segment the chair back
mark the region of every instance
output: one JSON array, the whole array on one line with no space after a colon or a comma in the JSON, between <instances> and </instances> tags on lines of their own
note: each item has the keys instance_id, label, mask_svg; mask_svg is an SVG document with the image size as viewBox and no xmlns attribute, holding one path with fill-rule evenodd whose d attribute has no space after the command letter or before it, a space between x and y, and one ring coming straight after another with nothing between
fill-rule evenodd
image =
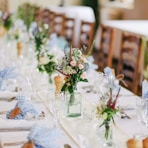
<instances>
[{"instance_id":1,"label":"chair back","mask_svg":"<svg viewBox=\"0 0 148 148\"><path fill-rule=\"evenodd\" d=\"M86 52L89 52L89 50L92 44L94 36L94 31L95 23L94 22L90 22L82 20L81 22L80 29L79 47L82 47L84 44L87 48Z\"/></svg>"},{"instance_id":2,"label":"chair back","mask_svg":"<svg viewBox=\"0 0 148 148\"><path fill-rule=\"evenodd\" d=\"M59 36L64 36L64 32L65 18L65 14L61 13L55 13L54 16L52 27L52 32L50 33L56 33L58 37Z\"/></svg>"},{"instance_id":3,"label":"chair back","mask_svg":"<svg viewBox=\"0 0 148 148\"><path fill-rule=\"evenodd\" d=\"M35 12L34 16L35 20L37 23L41 23L42 19L41 21L42 13L42 9L39 7L38 6L35 10Z\"/></svg>"},{"instance_id":4,"label":"chair back","mask_svg":"<svg viewBox=\"0 0 148 148\"><path fill-rule=\"evenodd\" d=\"M41 18L41 22L44 24L49 24L49 22L50 10L45 8L45 9L42 10Z\"/></svg>"},{"instance_id":5,"label":"chair back","mask_svg":"<svg viewBox=\"0 0 148 148\"><path fill-rule=\"evenodd\" d=\"M74 32L75 26L75 20L76 19L72 18L66 16L65 20L64 29L64 34L63 35L70 45L74 46L74 40L75 32L74 34L75 30Z\"/></svg>"},{"instance_id":6,"label":"chair back","mask_svg":"<svg viewBox=\"0 0 148 148\"><path fill-rule=\"evenodd\" d=\"M112 67L113 52L114 52L113 48L114 38L114 29L108 26L101 25L100 28L101 32L100 41L100 46L98 58L98 62L99 70L102 71L103 71L103 69L107 66Z\"/></svg>"},{"instance_id":7,"label":"chair back","mask_svg":"<svg viewBox=\"0 0 148 148\"><path fill-rule=\"evenodd\" d=\"M124 74L124 80L127 85L128 85L127 88L132 91L132 92L137 93L138 89L138 86L140 81L142 64L142 37L132 33L125 32L122 34L121 47L120 56L119 60L118 69L118 73L120 73Z\"/></svg>"}]
</instances>

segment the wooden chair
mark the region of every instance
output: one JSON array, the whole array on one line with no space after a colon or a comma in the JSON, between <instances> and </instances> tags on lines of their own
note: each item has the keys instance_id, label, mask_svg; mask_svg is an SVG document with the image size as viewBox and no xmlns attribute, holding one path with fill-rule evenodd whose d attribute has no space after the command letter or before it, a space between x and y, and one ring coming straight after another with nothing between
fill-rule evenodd
<instances>
[{"instance_id":1,"label":"wooden chair","mask_svg":"<svg viewBox=\"0 0 148 148\"><path fill-rule=\"evenodd\" d=\"M56 13L55 12L54 17L51 27L51 33L56 33L58 37L59 36L63 36L64 35L64 31L65 19L65 14L61 13Z\"/></svg>"},{"instance_id":2,"label":"wooden chair","mask_svg":"<svg viewBox=\"0 0 148 148\"><path fill-rule=\"evenodd\" d=\"M75 30L74 32L75 26L75 20L76 19L72 18L66 16L65 20L64 29L64 34L63 35L69 43L69 44L73 46L74 44L74 36L75 32L74 34Z\"/></svg>"},{"instance_id":3,"label":"wooden chair","mask_svg":"<svg viewBox=\"0 0 148 148\"><path fill-rule=\"evenodd\" d=\"M122 35L121 48L119 61L118 68L118 74L124 74L124 80L127 85L128 85L127 88L132 91L132 92L137 94L138 90L138 86L140 81L141 74L140 76L142 65L142 37L141 37L137 35L132 33L124 32Z\"/></svg>"},{"instance_id":4,"label":"wooden chair","mask_svg":"<svg viewBox=\"0 0 148 148\"><path fill-rule=\"evenodd\" d=\"M39 7L37 7L35 11L34 17L36 22L40 24L42 20L41 21L42 13L42 9Z\"/></svg>"},{"instance_id":5,"label":"wooden chair","mask_svg":"<svg viewBox=\"0 0 148 148\"><path fill-rule=\"evenodd\" d=\"M82 47L84 44L87 48L86 53L90 51L89 50L92 44L94 35L94 31L95 23L93 22L82 21L84 20L81 21L80 30L79 47Z\"/></svg>"},{"instance_id":6,"label":"wooden chair","mask_svg":"<svg viewBox=\"0 0 148 148\"><path fill-rule=\"evenodd\" d=\"M41 22L44 24L49 24L49 22L50 10L46 8L42 10L41 18Z\"/></svg>"},{"instance_id":7,"label":"wooden chair","mask_svg":"<svg viewBox=\"0 0 148 148\"><path fill-rule=\"evenodd\" d=\"M114 35L114 29L108 26L101 25L100 28L101 32L100 39L100 47L98 55L98 63L99 71L103 71L106 66L112 67L113 51Z\"/></svg>"}]
</instances>

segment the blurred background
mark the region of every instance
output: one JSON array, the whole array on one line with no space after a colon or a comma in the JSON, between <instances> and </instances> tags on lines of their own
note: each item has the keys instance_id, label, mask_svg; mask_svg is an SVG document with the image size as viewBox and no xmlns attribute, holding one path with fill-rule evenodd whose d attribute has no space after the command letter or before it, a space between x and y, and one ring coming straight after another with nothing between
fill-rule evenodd
<instances>
[{"instance_id":1,"label":"blurred background","mask_svg":"<svg viewBox=\"0 0 148 148\"><path fill-rule=\"evenodd\" d=\"M98 15L100 20L105 19L147 19L148 17L148 8L147 10L148 1L146 0L90 0L49 0L8 0L0 0L0 8L3 9L8 8L11 12L16 11L17 7L22 3L27 2L39 5L39 6L46 7L53 5L58 6L56 5L61 5L61 3L64 3L64 5L88 5L94 8L95 12L99 11L97 12L101 15ZM96 9L98 10L95 10Z\"/></svg>"}]
</instances>

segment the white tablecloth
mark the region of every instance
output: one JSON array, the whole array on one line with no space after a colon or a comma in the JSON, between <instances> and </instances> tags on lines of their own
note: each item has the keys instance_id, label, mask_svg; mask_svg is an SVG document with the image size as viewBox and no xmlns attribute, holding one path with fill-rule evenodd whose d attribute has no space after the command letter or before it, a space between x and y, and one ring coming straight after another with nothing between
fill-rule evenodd
<instances>
[{"instance_id":1,"label":"white tablecloth","mask_svg":"<svg viewBox=\"0 0 148 148\"><path fill-rule=\"evenodd\" d=\"M83 116L78 118L67 118L64 114L62 109L61 113L60 128L64 131L65 135L61 139L60 143L62 148L63 148L64 143L68 143L74 148L102 148L101 143L102 145L102 139L104 135L103 133L100 133L100 129L96 128L102 121L94 118L95 114L92 114L99 100L99 93L90 92L86 92L86 89L83 87L91 84L87 83L81 83L79 89L81 91L83 100L82 99L83 111ZM54 123L53 117L49 110L50 108L50 103L47 97L46 91L50 89L54 89L54 85L48 83L47 75L43 74L39 74L35 67L32 57L29 62L27 56L22 58L14 57L9 58L8 53L6 60L13 60L16 58L15 64L19 64L19 72L25 75L29 78L33 88L32 101L37 107L39 109L45 111L45 118L42 120L33 120L35 121L21 120L16 121L6 119L5 114L0 114L0 128L9 127L31 126L36 123L42 124L48 128L53 127ZM115 121L117 126L118 127L114 127L113 138L114 136L114 141L119 148L126 148L126 141L128 138L132 138L133 134L137 132L138 128L138 121L136 121L136 115L134 110L135 102L137 96L122 87L119 97L118 102L120 106L133 109L126 111L131 118L132 119L121 119L120 117L116 117ZM27 141L27 136L29 132L0 132L0 136L3 142L5 143L23 141ZM0 99L0 112L7 111L13 108L17 101L8 102L7 100ZM0 50L1 53L7 51L11 56L11 53L16 52L16 49L9 48L5 46L6 47ZM20 148L20 144L16 146L8 146L11 148ZM90 76L90 81L93 80L94 76ZM11 64L15 61L5 62ZM34 92L38 92L39 96ZM22 64L25 62L26 66ZM94 82L97 84L97 81Z\"/></svg>"}]
</instances>

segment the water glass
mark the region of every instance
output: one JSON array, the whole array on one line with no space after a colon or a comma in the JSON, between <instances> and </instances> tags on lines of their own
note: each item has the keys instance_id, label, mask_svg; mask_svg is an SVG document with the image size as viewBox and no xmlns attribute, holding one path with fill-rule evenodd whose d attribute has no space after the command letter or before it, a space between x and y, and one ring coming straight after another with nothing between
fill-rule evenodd
<instances>
[{"instance_id":1,"label":"water glass","mask_svg":"<svg viewBox=\"0 0 148 148\"><path fill-rule=\"evenodd\" d=\"M134 134L134 137L137 139L141 139L146 136L145 135L142 131L142 127L143 117L143 110L144 100L141 98L136 98L136 102L135 107L136 115L139 126L139 131L138 132Z\"/></svg>"}]
</instances>

